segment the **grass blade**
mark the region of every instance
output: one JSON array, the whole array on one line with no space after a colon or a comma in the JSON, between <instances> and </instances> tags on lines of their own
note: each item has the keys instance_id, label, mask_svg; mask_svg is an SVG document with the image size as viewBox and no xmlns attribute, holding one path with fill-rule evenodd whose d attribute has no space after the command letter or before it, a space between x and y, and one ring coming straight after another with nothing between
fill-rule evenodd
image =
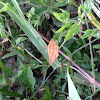
<instances>
[{"instance_id":1,"label":"grass blade","mask_svg":"<svg viewBox=\"0 0 100 100\"><path fill-rule=\"evenodd\" d=\"M80 98L74 85L73 82L70 77L69 72L67 72L68 81L69 93L69 100L81 100L81 98Z\"/></svg>"},{"instance_id":2,"label":"grass blade","mask_svg":"<svg viewBox=\"0 0 100 100\"><path fill-rule=\"evenodd\" d=\"M16 0L12 0L13 3L17 11L15 11L9 7L8 6L7 12L11 17L19 26L24 32L24 34L25 32L27 36L37 49L38 49L48 62L49 62L48 52L47 54L46 51L47 53L47 49L43 49L46 48L47 45L46 44L44 41L37 32L32 26L23 16L18 5L17 4ZM55 67L60 66L60 64L57 59L52 66L53 68L57 68Z\"/></svg>"}]
</instances>

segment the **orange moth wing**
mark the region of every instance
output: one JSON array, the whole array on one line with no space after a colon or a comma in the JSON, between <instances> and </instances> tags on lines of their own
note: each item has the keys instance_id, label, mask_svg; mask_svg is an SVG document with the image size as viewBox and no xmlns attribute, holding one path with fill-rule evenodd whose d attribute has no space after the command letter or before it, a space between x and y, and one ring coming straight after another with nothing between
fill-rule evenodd
<instances>
[{"instance_id":1,"label":"orange moth wing","mask_svg":"<svg viewBox=\"0 0 100 100\"><path fill-rule=\"evenodd\" d=\"M59 50L59 46L57 44L54 40L55 39L51 39L47 47L49 58L49 59L51 66L59 55L58 50Z\"/></svg>"}]
</instances>

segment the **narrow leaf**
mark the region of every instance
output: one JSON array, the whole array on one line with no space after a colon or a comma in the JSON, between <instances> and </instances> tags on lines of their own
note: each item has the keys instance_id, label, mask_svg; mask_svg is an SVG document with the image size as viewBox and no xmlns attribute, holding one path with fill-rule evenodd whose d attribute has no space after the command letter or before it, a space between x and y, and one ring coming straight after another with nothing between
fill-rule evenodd
<instances>
[{"instance_id":1,"label":"narrow leaf","mask_svg":"<svg viewBox=\"0 0 100 100\"><path fill-rule=\"evenodd\" d=\"M10 75L11 73L11 69L7 67L3 64L1 60L0 61L0 66L3 71L4 72Z\"/></svg>"},{"instance_id":2,"label":"narrow leaf","mask_svg":"<svg viewBox=\"0 0 100 100\"><path fill-rule=\"evenodd\" d=\"M21 95L14 91L12 92L8 91L8 88L10 87L6 86L2 88L0 88L0 92L4 94L2 95L5 95L15 97L23 97ZM0 100L1 100L1 99L0 98Z\"/></svg>"},{"instance_id":3,"label":"narrow leaf","mask_svg":"<svg viewBox=\"0 0 100 100\"><path fill-rule=\"evenodd\" d=\"M4 100L2 98L2 93L0 91L0 100Z\"/></svg>"},{"instance_id":4,"label":"narrow leaf","mask_svg":"<svg viewBox=\"0 0 100 100\"><path fill-rule=\"evenodd\" d=\"M6 84L6 80L4 75L0 74L0 84Z\"/></svg>"},{"instance_id":5,"label":"narrow leaf","mask_svg":"<svg viewBox=\"0 0 100 100\"><path fill-rule=\"evenodd\" d=\"M39 100L52 100L51 92L50 91L48 86L47 85L45 92L45 96Z\"/></svg>"},{"instance_id":6,"label":"narrow leaf","mask_svg":"<svg viewBox=\"0 0 100 100\"><path fill-rule=\"evenodd\" d=\"M58 33L59 33L63 31L63 30L71 25L71 23L68 23L66 24L60 28L60 29L55 32Z\"/></svg>"},{"instance_id":7,"label":"narrow leaf","mask_svg":"<svg viewBox=\"0 0 100 100\"><path fill-rule=\"evenodd\" d=\"M81 38L84 39L90 36L92 32L92 29L87 29L84 34Z\"/></svg>"},{"instance_id":8,"label":"narrow leaf","mask_svg":"<svg viewBox=\"0 0 100 100\"><path fill-rule=\"evenodd\" d=\"M88 37L90 37L97 32L98 29L97 29L93 31L92 29L88 29L84 32L86 33L80 38L84 39Z\"/></svg>"},{"instance_id":9,"label":"narrow leaf","mask_svg":"<svg viewBox=\"0 0 100 100\"><path fill-rule=\"evenodd\" d=\"M77 21L76 23L72 25L70 29L69 29L67 34L65 38L65 42L66 41L70 39L75 35L78 34L79 31L81 26Z\"/></svg>"},{"instance_id":10,"label":"narrow leaf","mask_svg":"<svg viewBox=\"0 0 100 100\"><path fill-rule=\"evenodd\" d=\"M98 49L100 49L100 44L96 44L98 45L94 45L93 48Z\"/></svg>"},{"instance_id":11,"label":"narrow leaf","mask_svg":"<svg viewBox=\"0 0 100 100\"><path fill-rule=\"evenodd\" d=\"M80 95L78 94L76 89L73 83L73 82L70 77L69 72L67 72L68 82L68 86L69 90L68 88L69 92L69 100L80 100L82 99L78 96Z\"/></svg>"},{"instance_id":12,"label":"narrow leaf","mask_svg":"<svg viewBox=\"0 0 100 100\"><path fill-rule=\"evenodd\" d=\"M61 1L58 2L54 5L57 7L61 7L66 5L66 3Z\"/></svg>"},{"instance_id":13,"label":"narrow leaf","mask_svg":"<svg viewBox=\"0 0 100 100\"><path fill-rule=\"evenodd\" d=\"M21 42L27 40L27 38L25 37L19 37L18 39L17 37L16 44L17 45Z\"/></svg>"},{"instance_id":14,"label":"narrow leaf","mask_svg":"<svg viewBox=\"0 0 100 100\"><path fill-rule=\"evenodd\" d=\"M44 41L33 27L24 17L24 15L22 15L22 11L20 15L20 13L19 6L15 3L17 3L16 0L12 0L12 1L14 5L14 8L16 5L16 10L13 9L9 6L7 10L7 12L11 17L19 26L23 31L24 32L25 32L27 36L34 45L42 54L46 59L49 63L49 60L48 53L44 53L47 52L47 49L42 49L45 48L47 46L45 42ZM55 68L59 65L60 67L60 64L58 60L56 60L52 66L54 68Z\"/></svg>"},{"instance_id":15,"label":"narrow leaf","mask_svg":"<svg viewBox=\"0 0 100 100\"><path fill-rule=\"evenodd\" d=\"M0 10L0 14L1 13L7 10L8 3L4 4L3 2L0 2L0 3L4 5L3 6Z\"/></svg>"},{"instance_id":16,"label":"narrow leaf","mask_svg":"<svg viewBox=\"0 0 100 100\"><path fill-rule=\"evenodd\" d=\"M19 54L15 51L4 55L2 58L3 59L13 56Z\"/></svg>"}]
</instances>

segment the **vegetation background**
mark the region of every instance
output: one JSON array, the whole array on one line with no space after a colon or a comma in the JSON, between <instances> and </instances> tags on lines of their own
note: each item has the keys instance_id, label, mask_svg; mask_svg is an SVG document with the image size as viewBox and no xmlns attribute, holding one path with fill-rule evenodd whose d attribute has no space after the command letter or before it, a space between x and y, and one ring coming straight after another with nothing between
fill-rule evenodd
<instances>
[{"instance_id":1,"label":"vegetation background","mask_svg":"<svg viewBox=\"0 0 100 100\"><path fill-rule=\"evenodd\" d=\"M100 0L10 0L0 0L0 100L100 100L100 21ZM48 42L53 38L59 46L59 56L51 66L50 64L47 48Z\"/></svg>"}]
</instances>

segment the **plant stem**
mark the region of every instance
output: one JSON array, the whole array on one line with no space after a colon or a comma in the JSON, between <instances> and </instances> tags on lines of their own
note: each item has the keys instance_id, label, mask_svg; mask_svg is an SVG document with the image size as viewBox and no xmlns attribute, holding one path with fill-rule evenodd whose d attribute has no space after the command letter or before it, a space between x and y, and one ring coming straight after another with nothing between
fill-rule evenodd
<instances>
[{"instance_id":1,"label":"plant stem","mask_svg":"<svg viewBox=\"0 0 100 100\"><path fill-rule=\"evenodd\" d=\"M88 43L86 44L73 52L72 55L84 48L90 44ZM98 38L97 38L92 41L90 42L92 43L100 39Z\"/></svg>"},{"instance_id":2,"label":"plant stem","mask_svg":"<svg viewBox=\"0 0 100 100\"><path fill-rule=\"evenodd\" d=\"M61 54L68 60L77 68L87 77L88 77L88 80L93 83L91 84L94 84L95 81L95 85L100 88L100 84L95 80L94 82L94 80L91 76L82 69L75 63L67 56L60 50L59 51L60 55Z\"/></svg>"},{"instance_id":3,"label":"plant stem","mask_svg":"<svg viewBox=\"0 0 100 100\"><path fill-rule=\"evenodd\" d=\"M96 88L95 83L96 85L95 80L95 73L93 63L93 59L92 48L91 43L91 39L89 37L89 42L90 50L91 60L92 72L94 85L94 95L96 92ZM89 29L89 24L88 26L87 17L85 13L85 17L87 29ZM81 4L84 5L83 0L81 0Z\"/></svg>"},{"instance_id":4,"label":"plant stem","mask_svg":"<svg viewBox=\"0 0 100 100\"><path fill-rule=\"evenodd\" d=\"M46 81L43 81L41 85L38 89L34 94L34 95L30 97L30 100L34 100L32 98L35 96L45 83L48 79L54 72L58 67L57 68L53 70L45 80Z\"/></svg>"},{"instance_id":5,"label":"plant stem","mask_svg":"<svg viewBox=\"0 0 100 100\"><path fill-rule=\"evenodd\" d=\"M94 84L95 81L96 86L100 88L100 84L95 80L94 82L94 80L91 76L82 69L75 63L67 56L60 50L58 52L61 54L68 60L77 68L85 75L92 84ZM49 43L49 39L48 41L41 33L37 31L39 33L37 34L41 34L40 35L43 39Z\"/></svg>"}]
</instances>

